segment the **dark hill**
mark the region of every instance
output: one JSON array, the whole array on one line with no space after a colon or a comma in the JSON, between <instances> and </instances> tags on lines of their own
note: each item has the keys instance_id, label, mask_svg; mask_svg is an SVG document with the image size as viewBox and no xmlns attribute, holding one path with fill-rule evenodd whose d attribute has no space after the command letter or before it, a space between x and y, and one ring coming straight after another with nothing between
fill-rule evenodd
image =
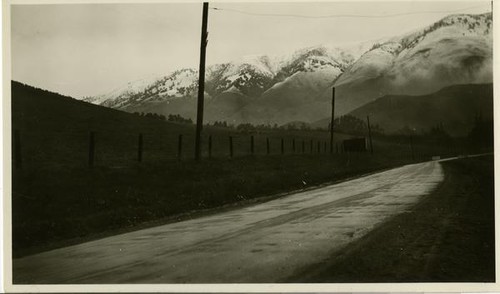
<instances>
[{"instance_id":1,"label":"dark hill","mask_svg":"<svg viewBox=\"0 0 500 294\"><path fill-rule=\"evenodd\" d=\"M19 130L22 144L23 166L29 168L73 166L85 166L87 161L89 138L89 133L94 131L96 144L96 165L120 166L134 162L137 157L138 136L141 132L144 137L145 160L153 160L158 156L175 158L177 151L177 138L180 133L184 135L185 148L184 152L187 156L192 154L192 146L191 141L194 134L194 125L175 123L138 115L95 105L62 95L12 81L12 130Z\"/></svg>"},{"instance_id":2,"label":"dark hill","mask_svg":"<svg viewBox=\"0 0 500 294\"><path fill-rule=\"evenodd\" d=\"M181 128L185 128L188 126L180 126L176 124L160 121L156 121L129 113L105 107L92 104L45 90L37 88L14 81L12 81L12 122L14 130L16 128L34 131L38 129L43 129L47 131L59 131L70 130L77 131L84 130L103 131L112 129L114 131L118 129L125 131L135 132L147 128L159 126L176 129Z\"/></svg>"},{"instance_id":3,"label":"dark hill","mask_svg":"<svg viewBox=\"0 0 500 294\"><path fill-rule=\"evenodd\" d=\"M462 136L467 135L472 128L476 117L479 113L485 119L493 119L493 84L468 84L466 85L457 85L446 87L432 94L416 96L402 95L387 95L354 110L349 114L364 120L368 114L372 123L377 124L384 129L386 133L394 133L407 127L413 129L417 132L426 132L433 127L442 124L445 130L453 136ZM315 123L314 126L326 126L330 119L324 119Z\"/></svg>"}]
</instances>

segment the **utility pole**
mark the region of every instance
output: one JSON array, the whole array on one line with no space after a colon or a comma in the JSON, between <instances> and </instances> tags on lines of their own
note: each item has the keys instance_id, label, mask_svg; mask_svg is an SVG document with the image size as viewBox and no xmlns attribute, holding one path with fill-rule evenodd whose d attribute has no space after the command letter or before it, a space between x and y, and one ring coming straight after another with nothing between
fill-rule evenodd
<instances>
[{"instance_id":1,"label":"utility pole","mask_svg":"<svg viewBox=\"0 0 500 294\"><path fill-rule=\"evenodd\" d=\"M369 137L370 149L371 155L373 155L373 145L372 141L371 130L369 116L367 116L367 120L368 132Z\"/></svg>"},{"instance_id":2,"label":"utility pole","mask_svg":"<svg viewBox=\"0 0 500 294\"><path fill-rule=\"evenodd\" d=\"M332 87L332 110L331 114L330 133L330 154L333 154L333 141L334 123L334 119L335 101L335 87Z\"/></svg>"},{"instance_id":3,"label":"utility pole","mask_svg":"<svg viewBox=\"0 0 500 294\"><path fill-rule=\"evenodd\" d=\"M207 40L208 34L207 30L208 16L208 2L203 2L202 25L201 35L200 54L200 58L198 86L197 121L196 126L195 149L195 160L199 162L201 155L201 135L203 124L204 95L205 73L205 65Z\"/></svg>"}]
</instances>

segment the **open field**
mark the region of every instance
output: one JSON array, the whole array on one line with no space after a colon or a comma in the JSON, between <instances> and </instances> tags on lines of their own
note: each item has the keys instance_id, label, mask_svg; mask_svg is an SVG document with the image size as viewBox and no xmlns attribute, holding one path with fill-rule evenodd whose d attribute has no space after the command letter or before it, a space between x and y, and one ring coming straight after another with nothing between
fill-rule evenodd
<instances>
[{"instance_id":1,"label":"open field","mask_svg":"<svg viewBox=\"0 0 500 294\"><path fill-rule=\"evenodd\" d=\"M13 241L14 253L18 255L18 250L37 247L58 241L82 237L113 230L133 227L145 222L161 219L191 211L207 209L243 201L249 199L306 188L323 183L334 181L408 162L408 161L388 161L380 157L373 157L367 154L351 156L293 156L245 157L232 160L209 160L198 163L193 161L185 162L172 161L128 168L108 168L104 167L56 170L16 171L14 175L13 212Z\"/></svg>"}]
</instances>

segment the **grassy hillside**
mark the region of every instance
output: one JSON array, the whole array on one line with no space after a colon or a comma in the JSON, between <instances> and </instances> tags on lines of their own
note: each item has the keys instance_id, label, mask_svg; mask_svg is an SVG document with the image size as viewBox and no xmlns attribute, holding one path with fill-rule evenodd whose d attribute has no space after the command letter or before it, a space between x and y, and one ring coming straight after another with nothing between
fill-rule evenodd
<instances>
[{"instance_id":1,"label":"grassy hillside","mask_svg":"<svg viewBox=\"0 0 500 294\"><path fill-rule=\"evenodd\" d=\"M445 88L432 94L419 96L392 95L384 96L349 113L364 120L368 114L373 122L379 125L389 133L398 131L406 126L419 132L426 131L435 126L442 123L445 130L449 133L456 136L462 136L467 134L473 128L475 117L480 113L484 119L493 119L493 88L492 84L479 84L477 85L458 85Z\"/></svg>"}]
</instances>

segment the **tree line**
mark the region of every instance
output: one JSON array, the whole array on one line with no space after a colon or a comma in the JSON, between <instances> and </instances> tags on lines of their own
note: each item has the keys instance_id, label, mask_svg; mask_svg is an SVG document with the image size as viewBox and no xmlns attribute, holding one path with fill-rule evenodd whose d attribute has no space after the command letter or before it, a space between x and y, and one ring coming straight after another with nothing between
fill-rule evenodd
<instances>
[{"instance_id":1,"label":"tree line","mask_svg":"<svg viewBox=\"0 0 500 294\"><path fill-rule=\"evenodd\" d=\"M169 114L167 118L166 116L160 114L148 112L149 113L139 112L134 112L134 114L139 116L153 119L158 120L188 124L193 124L193 120L189 118L185 118L178 114Z\"/></svg>"}]
</instances>

